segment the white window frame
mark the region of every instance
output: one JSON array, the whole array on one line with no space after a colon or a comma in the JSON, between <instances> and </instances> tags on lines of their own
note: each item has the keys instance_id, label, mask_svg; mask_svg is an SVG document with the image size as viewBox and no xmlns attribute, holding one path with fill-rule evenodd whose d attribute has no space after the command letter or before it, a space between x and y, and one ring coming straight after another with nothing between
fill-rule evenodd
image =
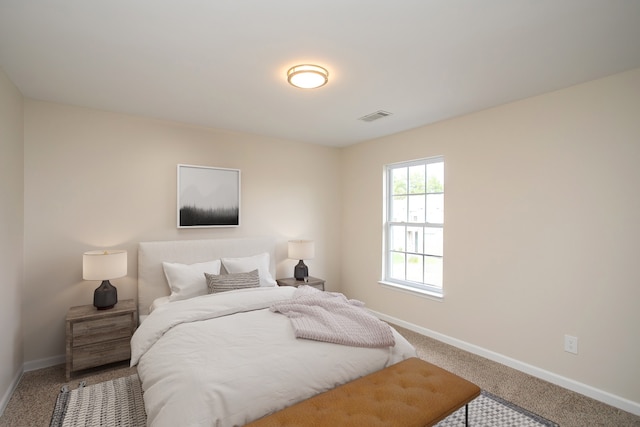
<instances>
[{"instance_id":1,"label":"white window frame","mask_svg":"<svg viewBox=\"0 0 640 427\"><path fill-rule=\"evenodd\" d=\"M441 258L444 271L444 253L437 255L430 253L423 247L421 251L410 251L406 239L403 251L392 250L392 227L398 225L407 227L427 229L434 228L440 228L444 239L444 219L440 222L428 222L426 214L423 222L415 222L403 221L397 222L391 221L392 215L392 199L394 195L392 170L402 168L409 168L413 166L426 165L434 163L444 163L444 155L435 157L426 158L402 162L386 165L384 169L384 226L383 237L384 241L383 268L381 284L398 289L432 297L444 298L444 276L440 284L426 283L423 274L423 281L406 280L406 271L404 280L391 277L391 260L394 253L415 254L424 256ZM425 186L425 203L427 203L427 190ZM444 200L444 187L442 193L428 193L431 194L442 194Z\"/></svg>"}]
</instances>

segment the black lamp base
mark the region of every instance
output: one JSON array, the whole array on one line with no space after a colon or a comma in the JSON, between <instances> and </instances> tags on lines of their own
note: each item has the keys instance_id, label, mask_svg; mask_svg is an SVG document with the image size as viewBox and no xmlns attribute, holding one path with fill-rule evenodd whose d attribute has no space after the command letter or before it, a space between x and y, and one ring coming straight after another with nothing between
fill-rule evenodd
<instances>
[{"instance_id":1,"label":"black lamp base","mask_svg":"<svg viewBox=\"0 0 640 427\"><path fill-rule=\"evenodd\" d=\"M104 310L113 308L117 302L117 290L108 280L104 280L99 287L95 289L94 294L94 301L93 305L99 310Z\"/></svg>"},{"instance_id":2,"label":"black lamp base","mask_svg":"<svg viewBox=\"0 0 640 427\"><path fill-rule=\"evenodd\" d=\"M303 260L299 260L299 263L295 266L294 271L294 278L299 281L303 281L307 276L308 278L308 267L304 264Z\"/></svg>"}]
</instances>

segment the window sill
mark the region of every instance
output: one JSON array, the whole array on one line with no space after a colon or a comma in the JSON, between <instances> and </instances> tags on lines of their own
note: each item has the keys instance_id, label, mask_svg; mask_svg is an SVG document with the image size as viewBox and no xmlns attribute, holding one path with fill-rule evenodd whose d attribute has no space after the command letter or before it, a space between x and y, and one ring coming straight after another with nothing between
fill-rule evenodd
<instances>
[{"instance_id":1,"label":"window sill","mask_svg":"<svg viewBox=\"0 0 640 427\"><path fill-rule=\"evenodd\" d=\"M433 300L439 302L443 302L444 298L444 294L431 291L423 290L395 283L383 281L379 281L378 283L383 286L390 289L414 295Z\"/></svg>"}]
</instances>

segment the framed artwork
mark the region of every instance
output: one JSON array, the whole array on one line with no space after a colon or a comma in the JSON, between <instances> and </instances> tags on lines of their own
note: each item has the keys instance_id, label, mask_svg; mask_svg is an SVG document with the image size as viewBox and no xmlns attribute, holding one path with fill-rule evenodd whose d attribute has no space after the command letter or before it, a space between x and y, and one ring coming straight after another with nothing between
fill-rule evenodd
<instances>
[{"instance_id":1,"label":"framed artwork","mask_svg":"<svg viewBox=\"0 0 640 427\"><path fill-rule=\"evenodd\" d=\"M240 225L240 170L201 166L177 164L177 228L236 227Z\"/></svg>"}]
</instances>

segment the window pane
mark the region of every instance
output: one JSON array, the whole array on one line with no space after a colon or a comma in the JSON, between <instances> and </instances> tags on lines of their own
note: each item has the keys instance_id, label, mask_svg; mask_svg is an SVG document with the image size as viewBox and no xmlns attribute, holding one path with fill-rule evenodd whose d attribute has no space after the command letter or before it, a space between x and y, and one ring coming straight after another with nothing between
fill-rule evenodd
<instances>
[{"instance_id":1,"label":"window pane","mask_svg":"<svg viewBox=\"0 0 640 427\"><path fill-rule=\"evenodd\" d=\"M396 252L391 252L390 255L391 259L390 260L390 272L391 278L401 280L405 280L405 254Z\"/></svg>"},{"instance_id":2,"label":"window pane","mask_svg":"<svg viewBox=\"0 0 640 427\"><path fill-rule=\"evenodd\" d=\"M409 195L408 198L409 209L408 216L408 222L416 222L425 223L425 195Z\"/></svg>"},{"instance_id":3,"label":"window pane","mask_svg":"<svg viewBox=\"0 0 640 427\"><path fill-rule=\"evenodd\" d=\"M406 252L423 253L423 232L421 227L407 227L407 248Z\"/></svg>"},{"instance_id":4,"label":"window pane","mask_svg":"<svg viewBox=\"0 0 640 427\"><path fill-rule=\"evenodd\" d=\"M442 258L425 256L424 265L424 277L425 283L442 288L443 270L443 263Z\"/></svg>"},{"instance_id":5,"label":"window pane","mask_svg":"<svg viewBox=\"0 0 640 427\"><path fill-rule=\"evenodd\" d=\"M441 224L444 223L444 194L427 194L426 220L429 223Z\"/></svg>"},{"instance_id":6,"label":"window pane","mask_svg":"<svg viewBox=\"0 0 640 427\"><path fill-rule=\"evenodd\" d=\"M425 193L425 165L419 165L417 166L413 166L409 168L409 194L415 194L419 193L421 194Z\"/></svg>"},{"instance_id":7,"label":"window pane","mask_svg":"<svg viewBox=\"0 0 640 427\"><path fill-rule=\"evenodd\" d=\"M407 168L397 168L397 169L391 169L392 177L393 192L392 194L396 195L403 194L407 194Z\"/></svg>"},{"instance_id":8,"label":"window pane","mask_svg":"<svg viewBox=\"0 0 640 427\"><path fill-rule=\"evenodd\" d=\"M421 292L441 294L443 283L443 238L444 216L444 157L434 157L433 158L413 160L386 166L385 192L386 196L385 239L386 260L384 267L384 281Z\"/></svg>"},{"instance_id":9,"label":"window pane","mask_svg":"<svg viewBox=\"0 0 640 427\"><path fill-rule=\"evenodd\" d=\"M393 196L391 199L392 203L391 210L391 222L407 222L407 204L408 200L407 196Z\"/></svg>"},{"instance_id":10,"label":"window pane","mask_svg":"<svg viewBox=\"0 0 640 427\"><path fill-rule=\"evenodd\" d=\"M443 256L443 228L432 228L426 227L424 230L424 253L430 255Z\"/></svg>"},{"instance_id":11,"label":"window pane","mask_svg":"<svg viewBox=\"0 0 640 427\"><path fill-rule=\"evenodd\" d=\"M391 234L390 249L394 251L400 251L405 252L405 234L406 226L391 226Z\"/></svg>"},{"instance_id":12,"label":"window pane","mask_svg":"<svg viewBox=\"0 0 640 427\"><path fill-rule=\"evenodd\" d=\"M439 162L437 163L433 163L427 164L427 193L433 193L444 192L444 162Z\"/></svg>"},{"instance_id":13,"label":"window pane","mask_svg":"<svg viewBox=\"0 0 640 427\"><path fill-rule=\"evenodd\" d=\"M423 256L415 255L407 255L407 275L406 279L410 281L418 282L423 283Z\"/></svg>"}]
</instances>

